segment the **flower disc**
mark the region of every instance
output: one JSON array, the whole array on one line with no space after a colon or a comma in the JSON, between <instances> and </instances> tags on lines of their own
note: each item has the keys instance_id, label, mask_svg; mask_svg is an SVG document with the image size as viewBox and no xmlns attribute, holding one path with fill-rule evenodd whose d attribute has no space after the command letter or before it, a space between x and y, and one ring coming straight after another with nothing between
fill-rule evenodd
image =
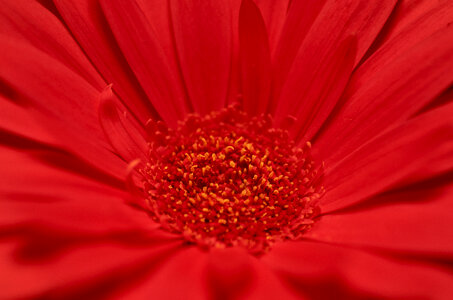
<instances>
[{"instance_id":1,"label":"flower disc","mask_svg":"<svg viewBox=\"0 0 453 300\"><path fill-rule=\"evenodd\" d=\"M241 245L254 252L258 252L267 248L274 241L298 237L311 226L317 208L316 203L322 190L320 180L322 173L321 168L314 163L309 154L310 144L308 143L302 148L296 146L289 138L285 130L272 128L270 117L260 116L251 118L235 107L230 107L222 111L203 117L191 116L174 131L161 125L150 146L149 161L141 171L144 176L149 211L155 220L168 230L181 233L189 240L202 245L222 247Z\"/></svg>"}]
</instances>

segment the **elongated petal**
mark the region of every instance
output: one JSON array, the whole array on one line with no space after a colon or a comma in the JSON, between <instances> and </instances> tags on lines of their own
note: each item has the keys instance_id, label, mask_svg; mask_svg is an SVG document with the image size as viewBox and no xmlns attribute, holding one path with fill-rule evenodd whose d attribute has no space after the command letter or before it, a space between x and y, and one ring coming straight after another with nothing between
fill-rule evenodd
<instances>
[{"instance_id":1,"label":"elongated petal","mask_svg":"<svg viewBox=\"0 0 453 300\"><path fill-rule=\"evenodd\" d=\"M120 292L136 281L140 281L142 276L156 268L163 260L167 258L172 246L156 247L151 250L148 246L140 247L119 245L109 243L92 245L68 250L58 259L36 263L25 262L18 259L15 253L14 242L1 243L0 252L2 271L9 275L2 279L2 288L0 292L0 297L4 299L22 299L26 298L45 299L87 299L91 297L100 298L107 298L113 291L115 295Z\"/></svg>"},{"instance_id":2,"label":"elongated petal","mask_svg":"<svg viewBox=\"0 0 453 300\"><path fill-rule=\"evenodd\" d=\"M358 38L357 53L354 66L358 63L384 25L394 8L397 2L396 0L389 0L377 2L365 1L356 1L352 0L344 1L327 0L316 20L309 32L309 35L304 43L308 43L313 38L321 36L325 37L325 46L337 46L341 39L349 35L356 35Z\"/></svg>"},{"instance_id":3,"label":"elongated petal","mask_svg":"<svg viewBox=\"0 0 453 300\"><path fill-rule=\"evenodd\" d=\"M453 235L451 218L453 191L450 181L434 188L427 183L419 185L370 199L370 203L378 206L374 207L364 206L364 209L358 209L353 211L324 216L306 236L315 240L360 247L370 247L387 251L391 250L398 253L426 255L435 258L453 258L453 242L449 237Z\"/></svg>"},{"instance_id":4,"label":"elongated petal","mask_svg":"<svg viewBox=\"0 0 453 300\"><path fill-rule=\"evenodd\" d=\"M357 45L357 52L354 65L358 63L368 48L371 44L391 12L397 0L389 0L377 2L371 1L361 1L349 0L345 1L327 0L325 4L308 31L307 36L301 40L297 39L289 41L291 45L291 49L297 48L297 42L302 42L292 62L284 63L281 70L277 66L274 75L274 88L271 109L274 110L281 99L280 94L285 85L286 80L291 77L290 73L291 69L299 70L309 61L319 61L320 58L325 58L327 54L335 51L347 36L353 35L357 36L358 40ZM301 26L302 36L306 29L319 7L315 6L312 12L308 13L307 25ZM281 55L286 55L283 51ZM292 51L288 54L291 56Z\"/></svg>"},{"instance_id":5,"label":"elongated petal","mask_svg":"<svg viewBox=\"0 0 453 300\"><path fill-rule=\"evenodd\" d=\"M0 11L0 33L27 42L43 51L86 79L89 83L100 89L104 84L103 80L96 70L91 64L77 44L63 25L53 14L34 1L19 0L17 1L7 1L2 4Z\"/></svg>"},{"instance_id":6,"label":"elongated petal","mask_svg":"<svg viewBox=\"0 0 453 300\"><path fill-rule=\"evenodd\" d=\"M290 6L279 41L273 54L273 67L275 79L277 82L282 80L278 78L282 76L286 77L291 68L295 58L302 43L321 10L327 0L307 0L305 1L293 1Z\"/></svg>"},{"instance_id":7,"label":"elongated petal","mask_svg":"<svg viewBox=\"0 0 453 300\"><path fill-rule=\"evenodd\" d=\"M231 66L232 41L231 10L229 1L204 0L188 1L174 1L170 1L173 29L181 67L189 97L195 111L202 114L223 108L226 102L227 91Z\"/></svg>"},{"instance_id":8,"label":"elongated petal","mask_svg":"<svg viewBox=\"0 0 453 300\"><path fill-rule=\"evenodd\" d=\"M97 92L95 88L82 78L51 57L37 49L30 46L27 44L1 35L2 49L0 60L0 76L21 94L30 98L36 108L45 112L55 119L65 120L69 117L78 118L77 124L72 124L68 122L67 126L79 126L92 136L98 139L100 144L105 140L96 119L95 109L97 102L94 96Z\"/></svg>"},{"instance_id":9,"label":"elongated petal","mask_svg":"<svg viewBox=\"0 0 453 300\"><path fill-rule=\"evenodd\" d=\"M209 254L206 268L207 276L207 282L211 296L214 299L225 297L228 299L234 299L243 298L245 293L249 291L252 286L255 274L253 268L251 260L248 253L244 249L230 248L225 249L213 249Z\"/></svg>"},{"instance_id":10,"label":"elongated petal","mask_svg":"<svg viewBox=\"0 0 453 300\"><path fill-rule=\"evenodd\" d=\"M230 77L227 96L227 106L232 104L237 103L241 96L241 72L239 48L239 19L240 7L243 1L239 0L230 0L231 5L232 15L231 19L232 21L232 48Z\"/></svg>"},{"instance_id":11,"label":"elongated petal","mask_svg":"<svg viewBox=\"0 0 453 300\"><path fill-rule=\"evenodd\" d=\"M250 115L261 114L266 112L270 95L271 81L270 54L268 38L264 22L257 6L250 0L244 0L240 9L239 24L240 49L242 72L242 80L243 100L244 110Z\"/></svg>"},{"instance_id":12,"label":"elongated petal","mask_svg":"<svg viewBox=\"0 0 453 300\"><path fill-rule=\"evenodd\" d=\"M284 87L275 114L275 120L278 126L284 121L286 116L290 115L296 118L296 121L289 131L297 140L303 139L305 141L311 139L332 111L349 79L352 70L357 48L357 41L356 37L349 37L334 51L326 54L326 57L319 57L315 60L310 60L304 61L304 64L292 70Z\"/></svg>"},{"instance_id":13,"label":"elongated petal","mask_svg":"<svg viewBox=\"0 0 453 300\"><path fill-rule=\"evenodd\" d=\"M1 108L0 113L0 128L9 133L14 134L46 144L56 144L55 137L53 136L35 119L30 116L30 112L25 108L13 102L13 100L6 98L0 95Z\"/></svg>"},{"instance_id":14,"label":"elongated petal","mask_svg":"<svg viewBox=\"0 0 453 300\"><path fill-rule=\"evenodd\" d=\"M269 34L269 40L270 48L274 50L279 42L280 35L284 25L290 5L291 1L289 0L273 1L275 0L258 0L254 2L259 8L263 17L267 30ZM300 2L305 2L304 0Z\"/></svg>"},{"instance_id":15,"label":"elongated petal","mask_svg":"<svg viewBox=\"0 0 453 300\"><path fill-rule=\"evenodd\" d=\"M369 55L371 55L382 47L388 47L391 43L394 52L403 52L424 39L438 30L448 25L453 16L452 5L451 1L445 0L436 1L424 0L404 0L399 2L383 29L372 46L369 50ZM393 44L398 44L398 47Z\"/></svg>"},{"instance_id":16,"label":"elongated petal","mask_svg":"<svg viewBox=\"0 0 453 300\"><path fill-rule=\"evenodd\" d=\"M111 86L108 86L101 94L100 98L99 119L105 133L111 144L125 161L129 162L138 158L146 158L147 146L146 141L135 128L124 122L118 107L116 103L119 103L113 93Z\"/></svg>"},{"instance_id":17,"label":"elongated petal","mask_svg":"<svg viewBox=\"0 0 453 300\"><path fill-rule=\"evenodd\" d=\"M59 146L89 162L109 174L120 177L124 176L125 166L109 149L110 148L99 123L97 114L98 100L98 93L96 89L79 76L57 61L40 51L31 47L27 44L8 38L0 37L2 48L0 56L0 76L28 99L27 104L34 116L55 136Z\"/></svg>"},{"instance_id":18,"label":"elongated petal","mask_svg":"<svg viewBox=\"0 0 453 300\"><path fill-rule=\"evenodd\" d=\"M171 70L175 70L179 73L179 68L178 59L175 42L171 28L172 24L170 10L170 0L156 0L152 1L144 0L137 0L137 3L151 26L154 30L156 37L165 53L167 61ZM178 84L183 85L182 76L178 73Z\"/></svg>"},{"instance_id":19,"label":"elongated petal","mask_svg":"<svg viewBox=\"0 0 453 300\"><path fill-rule=\"evenodd\" d=\"M0 263L3 271L9 275L1 281L9 286L2 286L0 297L6 299L14 299L31 296L46 299L80 299L85 292L91 296L93 292L114 277L122 278L121 285L133 281L133 274L126 275L128 270L138 268L145 272L151 272L155 254L160 253L156 261L161 261L169 252L168 247L162 252L158 245L172 245L176 242L172 235L156 229L156 227L146 214L127 205L123 199L126 193L66 169L63 165L53 166L39 160L36 154L39 150L17 151L0 146L0 175L3 179L0 183L0 194L2 198L0 206ZM52 157L58 157L59 153L53 153ZM140 269L147 264L146 270Z\"/></svg>"},{"instance_id":20,"label":"elongated petal","mask_svg":"<svg viewBox=\"0 0 453 300\"><path fill-rule=\"evenodd\" d=\"M291 300L302 299L309 299L306 295L306 293L298 293L288 288L288 286L282 281L282 277L274 271L274 270L264 263L262 259L257 259L253 257L250 257L251 268L254 273L254 276L251 288L247 291L241 299L249 299L258 300L263 299L267 300L278 299L286 299Z\"/></svg>"},{"instance_id":21,"label":"elongated petal","mask_svg":"<svg viewBox=\"0 0 453 300\"><path fill-rule=\"evenodd\" d=\"M275 247L273 251L263 259L268 264L284 279L287 284L295 290L309 293L311 299L334 299L375 298L414 299L418 298L435 299L448 299L453 297L451 287L453 280L449 272L433 265L408 261L400 261L375 254L350 248L305 241L283 243Z\"/></svg>"},{"instance_id":22,"label":"elongated petal","mask_svg":"<svg viewBox=\"0 0 453 300\"><path fill-rule=\"evenodd\" d=\"M361 201L386 189L412 174L416 173L438 157L442 157L447 153L453 153L453 145L451 141L453 137L453 121L451 117L453 110L453 103L419 116L398 127L383 134L358 149L337 164L326 168L326 193L322 198L322 209L324 213L340 209Z\"/></svg>"},{"instance_id":23,"label":"elongated petal","mask_svg":"<svg viewBox=\"0 0 453 300\"><path fill-rule=\"evenodd\" d=\"M243 249L228 248L226 249L214 249L209 254L207 265L207 281L209 285L211 293L211 298L216 299L224 297L228 299L274 299L278 298L287 299L301 299L285 287L274 273L258 259L250 255Z\"/></svg>"},{"instance_id":24,"label":"elongated petal","mask_svg":"<svg viewBox=\"0 0 453 300\"><path fill-rule=\"evenodd\" d=\"M205 273L207 256L196 247L183 247L176 254L172 256L170 260L166 261L157 272L153 273L132 290L125 294L126 299L136 300L152 298L161 299L208 299L208 292L205 280Z\"/></svg>"},{"instance_id":25,"label":"elongated petal","mask_svg":"<svg viewBox=\"0 0 453 300\"><path fill-rule=\"evenodd\" d=\"M160 116L171 126L175 126L178 120L184 119L187 109L182 89L178 84L176 70L171 70L167 61L166 56L156 37L156 35L137 4L133 1L118 1L101 1L102 7L111 28L128 62Z\"/></svg>"},{"instance_id":26,"label":"elongated petal","mask_svg":"<svg viewBox=\"0 0 453 300\"><path fill-rule=\"evenodd\" d=\"M328 162L338 160L384 130L405 120L430 102L452 83L453 71L453 26L438 32L415 47L396 58L390 63L372 73L368 73L365 77L355 77L345 92L346 103L314 145L322 153L322 157Z\"/></svg>"},{"instance_id":27,"label":"elongated petal","mask_svg":"<svg viewBox=\"0 0 453 300\"><path fill-rule=\"evenodd\" d=\"M27 151L0 146L1 153L0 160L3 167L0 171L0 175L3 179L0 184L0 193L2 197L1 222L1 226L33 222L50 225L62 230L64 228L71 231L90 230L100 232L104 232L114 227L123 228L138 227L142 225L150 224L149 218L144 214L126 205L127 193L116 187L112 187L113 183L100 179L96 181L89 177L93 175L100 178L99 174L86 174L84 169L80 167L80 162L50 149L28 149ZM79 169L71 164L78 163Z\"/></svg>"},{"instance_id":28,"label":"elongated petal","mask_svg":"<svg viewBox=\"0 0 453 300\"><path fill-rule=\"evenodd\" d=\"M158 116L127 63L112 34L105 19L98 1L90 0L71 1L59 0L53 0L59 12L72 33L85 52L107 83L113 83L122 101L144 125L150 117L157 118Z\"/></svg>"},{"instance_id":29,"label":"elongated petal","mask_svg":"<svg viewBox=\"0 0 453 300\"><path fill-rule=\"evenodd\" d=\"M159 298L170 299L248 299L254 300L279 298L292 300L301 299L286 288L275 274L268 267L263 265L260 261L241 250L235 249L214 249L206 254L195 247L191 247L180 251L161 267L156 274L152 274L141 285L136 287L127 294L127 299L145 299L151 296Z\"/></svg>"}]
</instances>

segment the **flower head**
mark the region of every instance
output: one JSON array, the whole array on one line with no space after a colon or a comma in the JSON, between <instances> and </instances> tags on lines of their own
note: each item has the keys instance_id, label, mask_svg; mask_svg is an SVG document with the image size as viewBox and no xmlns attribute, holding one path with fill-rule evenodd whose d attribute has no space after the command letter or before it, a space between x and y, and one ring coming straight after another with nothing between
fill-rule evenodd
<instances>
[{"instance_id":1,"label":"flower head","mask_svg":"<svg viewBox=\"0 0 453 300\"><path fill-rule=\"evenodd\" d=\"M279 0L190 0L110 0L52 1L4 0L0 9L0 137L1 178L0 193L1 299L328 299L453 298L451 273L452 243L452 155L453 9L452 1Z\"/></svg>"}]
</instances>

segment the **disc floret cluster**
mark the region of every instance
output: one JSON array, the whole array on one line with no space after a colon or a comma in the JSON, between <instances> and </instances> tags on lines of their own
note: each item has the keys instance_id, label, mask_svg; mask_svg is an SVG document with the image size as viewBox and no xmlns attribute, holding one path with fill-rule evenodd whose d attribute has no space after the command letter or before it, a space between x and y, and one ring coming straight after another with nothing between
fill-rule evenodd
<instances>
[{"instance_id":1,"label":"disc floret cluster","mask_svg":"<svg viewBox=\"0 0 453 300\"><path fill-rule=\"evenodd\" d=\"M273 242L286 239L297 239L314 223L313 219L318 211L317 201L323 192L321 184L322 174L322 167L314 162L310 155L310 142L298 148L289 137L286 130L272 128L271 118L266 116L249 117L236 106L232 106L203 117L191 115L175 129L168 128L162 124L158 124L150 143L149 160L144 168L140 170L143 176L147 209L153 219L161 224L164 229L181 234L188 240L203 246L225 247L234 246L243 246L253 252L260 252L268 248Z\"/></svg>"}]
</instances>

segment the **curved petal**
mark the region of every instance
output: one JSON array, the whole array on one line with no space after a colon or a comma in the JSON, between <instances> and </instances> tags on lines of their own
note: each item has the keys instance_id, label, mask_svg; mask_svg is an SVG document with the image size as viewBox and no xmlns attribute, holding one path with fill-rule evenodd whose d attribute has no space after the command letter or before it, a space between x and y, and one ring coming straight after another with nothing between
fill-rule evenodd
<instances>
[{"instance_id":1,"label":"curved petal","mask_svg":"<svg viewBox=\"0 0 453 300\"><path fill-rule=\"evenodd\" d=\"M205 272L207 255L196 247L191 246L181 248L166 262L161 267L158 271L151 274L141 282L141 284L135 287L123 295L118 298L136 300L152 298L155 299L209 299L207 287L205 283Z\"/></svg>"},{"instance_id":2,"label":"curved petal","mask_svg":"<svg viewBox=\"0 0 453 300\"><path fill-rule=\"evenodd\" d=\"M291 0L282 0L278 1L270 0L256 0L255 2L259 9L264 20L267 31L269 34L269 41L270 47L273 51L277 46L281 32L285 22L290 4L292 5ZM296 1L299 2L306 2L304 1Z\"/></svg>"},{"instance_id":3,"label":"curved petal","mask_svg":"<svg viewBox=\"0 0 453 300\"><path fill-rule=\"evenodd\" d=\"M69 152L73 153L109 174L119 177L124 176L125 164L112 153L99 123L97 114L98 100L98 91L83 79L60 63L39 50L32 48L27 44L2 36L0 38L2 46L0 57L0 76L21 94L25 96L27 100L26 104L31 114L56 137L57 144Z\"/></svg>"},{"instance_id":4,"label":"curved petal","mask_svg":"<svg viewBox=\"0 0 453 300\"><path fill-rule=\"evenodd\" d=\"M176 126L177 120L183 120L187 112L187 109L182 88L178 83L176 70L171 70L164 52L158 41L154 32L141 10L135 1L101 1L103 11L122 50L132 69L160 116L171 126Z\"/></svg>"},{"instance_id":5,"label":"curved petal","mask_svg":"<svg viewBox=\"0 0 453 300\"><path fill-rule=\"evenodd\" d=\"M280 278L261 262L260 258L256 258L248 253L243 249L228 248L226 249L213 249L208 253L207 272L207 279L212 299L260 299L301 299L300 295L296 295L280 282Z\"/></svg>"},{"instance_id":6,"label":"curved petal","mask_svg":"<svg viewBox=\"0 0 453 300\"><path fill-rule=\"evenodd\" d=\"M453 19L453 10L451 1L447 0L432 1L428 0L404 0L399 1L388 21L370 49L368 54L372 55L378 50L381 52L380 48L392 48L392 52L401 53L447 25Z\"/></svg>"},{"instance_id":7,"label":"curved petal","mask_svg":"<svg viewBox=\"0 0 453 300\"><path fill-rule=\"evenodd\" d=\"M219 299L223 298L228 299L237 299L243 297L250 289L255 275L252 269L252 264L248 253L244 249L230 248L225 249L213 249L207 254L208 258L206 268L206 277L209 291L212 299Z\"/></svg>"},{"instance_id":8,"label":"curved petal","mask_svg":"<svg viewBox=\"0 0 453 300\"><path fill-rule=\"evenodd\" d=\"M293 300L300 299L298 300L309 299L305 293L296 293L288 287L288 285L283 282L282 277L263 262L261 258L259 259L250 256L251 266L255 275L250 289L241 297L238 299L245 300L261 300L284 299Z\"/></svg>"},{"instance_id":9,"label":"curved petal","mask_svg":"<svg viewBox=\"0 0 453 300\"><path fill-rule=\"evenodd\" d=\"M245 111L250 115L258 115L266 112L269 100L271 83L270 54L268 37L263 19L257 7L252 0L243 0L240 10L239 23L240 54L241 58L242 74L243 106Z\"/></svg>"},{"instance_id":10,"label":"curved petal","mask_svg":"<svg viewBox=\"0 0 453 300\"><path fill-rule=\"evenodd\" d=\"M293 1L289 8L287 17L284 24L280 38L275 50L272 54L274 78L277 82L282 79L278 79L282 76L286 77L289 72L300 47L303 41L324 5L327 0L306 0L304 1Z\"/></svg>"},{"instance_id":11,"label":"curved petal","mask_svg":"<svg viewBox=\"0 0 453 300\"><path fill-rule=\"evenodd\" d=\"M450 238L453 234L453 221L451 217L451 212L453 208L453 186L451 180L445 184L435 187L425 184L421 184L370 199L369 203L375 203L377 207L365 206L361 209L352 210L323 216L305 236L314 240L358 247L368 247L407 254L419 254L437 258L453 258L453 242Z\"/></svg>"},{"instance_id":12,"label":"curved petal","mask_svg":"<svg viewBox=\"0 0 453 300\"><path fill-rule=\"evenodd\" d=\"M153 274L138 287L124 295L128 299L146 299L152 296L158 299L250 299L274 299L279 298L291 300L300 299L285 287L276 275L258 260L242 250L236 249L213 249L208 252L201 251L196 247L189 247L180 251L159 269L159 273Z\"/></svg>"},{"instance_id":13,"label":"curved petal","mask_svg":"<svg viewBox=\"0 0 453 300\"><path fill-rule=\"evenodd\" d=\"M299 65L290 72L288 79L282 91L280 99L275 112L275 121L277 125L281 127L287 116L291 115L296 119L290 130L290 134L297 140L301 140L305 142L313 137L321 126L332 110L340 97L352 71L357 49L357 38L352 36L344 40L334 52L327 53L325 57L318 56L316 60L306 60L303 65Z\"/></svg>"},{"instance_id":14,"label":"curved petal","mask_svg":"<svg viewBox=\"0 0 453 300\"><path fill-rule=\"evenodd\" d=\"M80 172L71 165L67 166L65 164L75 163L70 158L48 149L38 149L18 150L0 146L0 160L2 167L0 173L2 180L0 184L0 192L2 196L0 225L4 226L32 222L51 226L60 230L105 232L111 229L144 228L150 227L152 223L146 214L130 207L125 200L129 195L122 190L111 186L110 182L102 182L97 173L88 175L84 172ZM46 155L51 157L53 165L42 159ZM92 180L91 175L96 176L99 181ZM60 157L64 158L64 164L59 163Z\"/></svg>"},{"instance_id":15,"label":"curved petal","mask_svg":"<svg viewBox=\"0 0 453 300\"><path fill-rule=\"evenodd\" d=\"M240 7L242 3L242 0L231 0L232 20L232 46L231 66L230 77L227 96L227 106L237 103L241 98L241 72L239 48L239 19Z\"/></svg>"},{"instance_id":16,"label":"curved petal","mask_svg":"<svg viewBox=\"0 0 453 300\"><path fill-rule=\"evenodd\" d=\"M157 118L158 116L140 85L135 77L117 44L110 30L103 14L98 0L81 0L77 1L53 0L59 12L72 33L86 54L103 77L107 83L114 83L117 92L122 101L144 125L150 118Z\"/></svg>"},{"instance_id":17,"label":"curved petal","mask_svg":"<svg viewBox=\"0 0 453 300\"><path fill-rule=\"evenodd\" d=\"M178 74L178 83L183 87L183 81L181 71L178 62L177 52L172 30L170 7L170 0L156 0L152 1L146 0L136 0L147 20L153 29L157 39L162 48L165 53L167 61L171 70Z\"/></svg>"},{"instance_id":18,"label":"curved petal","mask_svg":"<svg viewBox=\"0 0 453 300\"><path fill-rule=\"evenodd\" d=\"M110 84L102 93L100 97L99 117L101 125L112 146L123 159L128 162L138 158L142 159L146 157L148 147L145 139L134 127L124 121L124 114L121 114L117 105L117 100L114 95Z\"/></svg>"},{"instance_id":19,"label":"curved petal","mask_svg":"<svg viewBox=\"0 0 453 300\"><path fill-rule=\"evenodd\" d=\"M56 144L55 137L50 134L39 122L32 117L27 109L17 104L12 100L4 97L0 95L0 128L6 131L6 132L47 144Z\"/></svg>"},{"instance_id":20,"label":"curved petal","mask_svg":"<svg viewBox=\"0 0 453 300\"><path fill-rule=\"evenodd\" d=\"M452 155L453 151L453 121L451 117L453 113L453 104L449 104L412 119L400 126L386 132L377 137L350 154L343 160L334 165L326 165L325 176L326 193L320 200L323 212L328 213L352 205L389 188L393 185L430 165L431 161L436 161L439 156ZM451 158L449 165L453 164Z\"/></svg>"},{"instance_id":21,"label":"curved petal","mask_svg":"<svg viewBox=\"0 0 453 300\"><path fill-rule=\"evenodd\" d=\"M344 97L346 102L337 115L328 123L320 137L316 141L314 145L328 165L332 161L337 161L373 137L392 126L399 124L414 114L429 103L451 84L453 76L453 27L447 27L420 43L405 53L392 60L392 62L373 72L364 77L354 77L346 89Z\"/></svg>"},{"instance_id":22,"label":"curved petal","mask_svg":"<svg viewBox=\"0 0 453 300\"><path fill-rule=\"evenodd\" d=\"M376 2L372 1L363 1L349 0L345 1L327 0L327 1L311 26L305 38L303 39L297 53L291 63L284 64L282 69L277 69L274 74L274 86L272 103L271 108L273 112L280 100L280 94L286 83L288 77L291 70L300 70L307 62L311 61L320 63L322 59L326 57L328 53L333 53L343 41L347 37L351 35L357 36L358 40L357 45L357 52L354 66L358 63L377 35L387 19L394 7L396 0L389 0ZM319 8L313 10L313 15L309 14L308 25L309 27L310 20ZM297 45L292 45L292 47L297 47ZM307 28L302 26L304 30Z\"/></svg>"},{"instance_id":23,"label":"curved petal","mask_svg":"<svg viewBox=\"0 0 453 300\"><path fill-rule=\"evenodd\" d=\"M105 298L116 294L127 288L135 282L139 282L143 275L155 269L169 254L174 245L168 245L150 248L148 245L144 247L135 247L106 243L100 243L86 247L80 247L67 249L62 256L56 259L46 261L42 260L38 263L32 263L18 259L13 242L0 243L0 262L3 274L9 274L2 277L2 288L0 292L0 297L4 299L23 299L27 298L42 299L71 299Z\"/></svg>"},{"instance_id":24,"label":"curved petal","mask_svg":"<svg viewBox=\"0 0 453 300\"><path fill-rule=\"evenodd\" d=\"M0 147L1 176L0 189L0 262L2 275L2 288L0 292L0 299L17 299L27 297L47 299L76 299L85 298L85 293L92 298L97 289L107 292L118 284L107 283L115 278L120 281L119 286L126 285L135 278L133 270L141 269L141 273L149 271L157 261L161 261L169 252L169 247L177 242L173 235L157 230L155 225L146 214L127 205L122 198L127 196L121 191L61 167L50 166L37 159L35 155L38 150L18 151Z\"/></svg>"},{"instance_id":25,"label":"curved petal","mask_svg":"<svg viewBox=\"0 0 453 300\"><path fill-rule=\"evenodd\" d=\"M204 0L188 1L174 1L170 1L173 29L181 67L186 87L195 112L205 114L215 110L219 110L225 106L231 66L232 42L231 8L229 1Z\"/></svg>"},{"instance_id":26,"label":"curved petal","mask_svg":"<svg viewBox=\"0 0 453 300\"><path fill-rule=\"evenodd\" d=\"M105 84L103 80L66 29L56 17L35 1L19 0L15 1L6 1L1 5L0 12L0 33L11 37L15 39L19 39L31 44L30 46L36 47L62 63L70 69L84 78L92 85L98 88L102 88Z\"/></svg>"},{"instance_id":27,"label":"curved petal","mask_svg":"<svg viewBox=\"0 0 453 300\"><path fill-rule=\"evenodd\" d=\"M303 242L287 242L275 246L271 253L264 257L264 261L284 279L286 283L295 290L309 293L311 298L320 299L388 299L450 299L453 295L453 280L449 272L434 265L393 259L367 252L344 247L305 241Z\"/></svg>"}]
</instances>

